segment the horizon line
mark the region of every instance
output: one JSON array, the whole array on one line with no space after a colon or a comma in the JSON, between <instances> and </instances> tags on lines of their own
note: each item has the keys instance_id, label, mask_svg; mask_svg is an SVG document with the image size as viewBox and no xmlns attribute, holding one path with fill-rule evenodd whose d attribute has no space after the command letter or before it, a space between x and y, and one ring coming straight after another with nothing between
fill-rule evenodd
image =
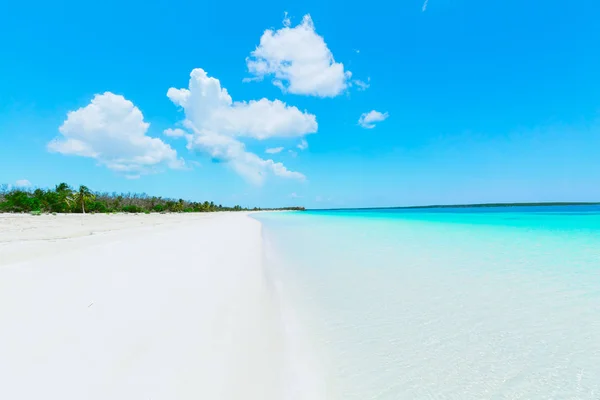
<instances>
[{"instance_id":1,"label":"horizon line","mask_svg":"<svg viewBox=\"0 0 600 400\"><path fill-rule=\"evenodd\" d=\"M484 203L462 204L448 204L426 205L400 206L372 207L350 207L311 209L307 209L307 211L327 211L350 210L374 210L397 209L420 209L443 208L469 208L502 207L523 207L544 206L548 207L555 206L573 206L596 205L600 205L600 202L518 202L516 203Z\"/></svg>"}]
</instances>

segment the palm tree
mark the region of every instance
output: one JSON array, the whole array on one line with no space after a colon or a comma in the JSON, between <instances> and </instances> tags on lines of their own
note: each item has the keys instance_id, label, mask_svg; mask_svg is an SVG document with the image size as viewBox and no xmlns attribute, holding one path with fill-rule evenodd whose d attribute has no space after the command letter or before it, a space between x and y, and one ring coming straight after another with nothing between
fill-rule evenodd
<instances>
[{"instance_id":1,"label":"palm tree","mask_svg":"<svg viewBox=\"0 0 600 400\"><path fill-rule=\"evenodd\" d=\"M61 183L57 185L56 186L55 191L58 193L70 192L71 189L67 183Z\"/></svg>"},{"instance_id":2,"label":"palm tree","mask_svg":"<svg viewBox=\"0 0 600 400\"><path fill-rule=\"evenodd\" d=\"M76 205L81 207L83 214L85 214L85 202L95 199L95 195L90 191L88 187L81 185L78 191L71 192L71 195L66 198L67 203Z\"/></svg>"}]
</instances>

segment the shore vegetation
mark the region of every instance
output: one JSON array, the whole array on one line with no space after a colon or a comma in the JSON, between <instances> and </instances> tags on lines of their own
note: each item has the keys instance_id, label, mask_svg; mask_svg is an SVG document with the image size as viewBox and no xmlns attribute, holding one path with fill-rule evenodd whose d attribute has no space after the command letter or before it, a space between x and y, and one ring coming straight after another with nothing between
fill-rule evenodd
<instances>
[{"instance_id":1,"label":"shore vegetation","mask_svg":"<svg viewBox=\"0 0 600 400\"><path fill-rule=\"evenodd\" d=\"M129 193L120 193L94 192L86 186L82 185L75 189L65 183L61 183L50 189L43 189L39 188L31 189L0 185L0 212L25 213L39 214L44 213L116 213L120 212L129 213L192 212L241 211L292 210L302 211L305 207L258 208L260 207L249 208L238 205L232 206L225 206L209 201L192 201L153 196L145 194Z\"/></svg>"}]
</instances>

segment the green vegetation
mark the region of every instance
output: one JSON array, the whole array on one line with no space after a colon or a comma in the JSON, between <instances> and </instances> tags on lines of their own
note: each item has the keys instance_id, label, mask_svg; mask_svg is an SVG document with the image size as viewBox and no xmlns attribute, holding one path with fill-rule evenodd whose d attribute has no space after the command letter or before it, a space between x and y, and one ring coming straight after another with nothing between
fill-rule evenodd
<instances>
[{"instance_id":1,"label":"green vegetation","mask_svg":"<svg viewBox=\"0 0 600 400\"><path fill-rule=\"evenodd\" d=\"M105 213L122 212L131 213L172 212L204 212L227 211L251 211L272 210L276 209L264 209L256 207L249 209L237 205L233 207L226 207L206 201L202 202L195 202L151 196L144 194L125 194L92 192L88 187L81 185L78 190L74 190L64 182L51 189L41 189L27 190L20 188L11 188L7 185L0 186L0 212L32 213L34 215L38 215L43 212L48 213ZM294 210L303 211L304 207L283 207L275 210Z\"/></svg>"},{"instance_id":2,"label":"green vegetation","mask_svg":"<svg viewBox=\"0 0 600 400\"><path fill-rule=\"evenodd\" d=\"M72 194L64 199L69 205L76 206L77 208L81 207L82 213L85 214L85 204L95 199L95 195L85 186L81 185L78 191L72 192Z\"/></svg>"}]
</instances>

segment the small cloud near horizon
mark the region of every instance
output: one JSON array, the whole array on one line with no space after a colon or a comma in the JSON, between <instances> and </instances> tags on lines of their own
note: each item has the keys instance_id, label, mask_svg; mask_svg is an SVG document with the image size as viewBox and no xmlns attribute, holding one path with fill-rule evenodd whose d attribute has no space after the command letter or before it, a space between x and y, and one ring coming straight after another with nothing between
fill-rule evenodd
<instances>
[{"instance_id":1,"label":"small cloud near horizon","mask_svg":"<svg viewBox=\"0 0 600 400\"><path fill-rule=\"evenodd\" d=\"M24 187L28 187L32 186L31 182L29 180L25 179L20 179L15 182L15 186L18 187L22 188Z\"/></svg>"}]
</instances>

